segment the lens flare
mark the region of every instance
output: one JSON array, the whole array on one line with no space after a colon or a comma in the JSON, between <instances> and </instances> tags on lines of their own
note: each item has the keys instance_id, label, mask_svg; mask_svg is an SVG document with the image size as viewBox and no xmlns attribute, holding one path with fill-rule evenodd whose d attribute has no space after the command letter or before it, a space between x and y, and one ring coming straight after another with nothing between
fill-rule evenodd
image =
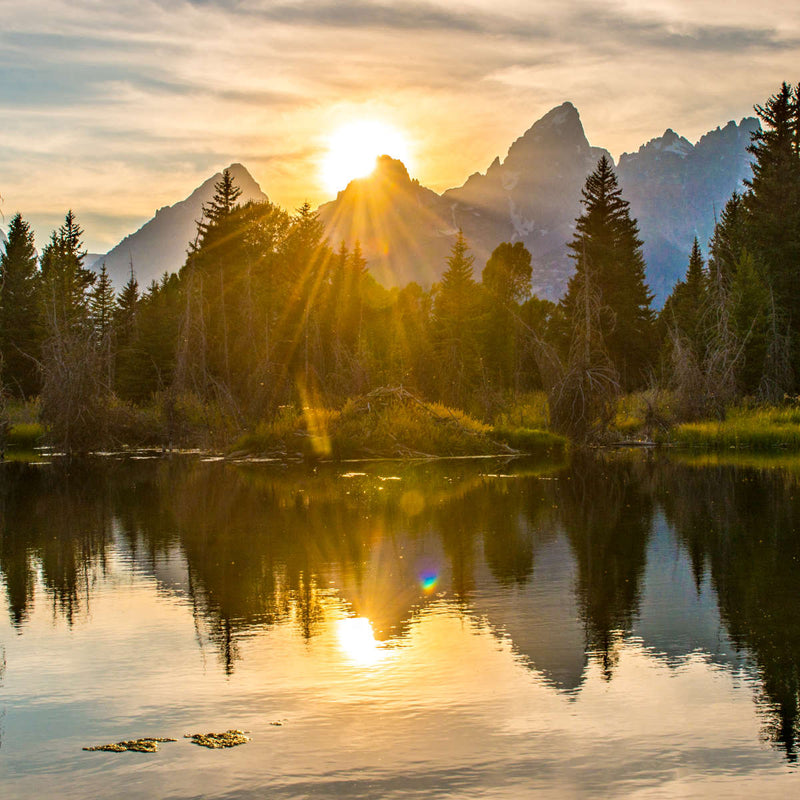
<instances>
[{"instance_id":1,"label":"lens flare","mask_svg":"<svg viewBox=\"0 0 800 800\"><path fill-rule=\"evenodd\" d=\"M435 572L425 571L420 576L420 581L421 587L426 594L431 594L435 589L438 583L439 577Z\"/></svg>"}]
</instances>

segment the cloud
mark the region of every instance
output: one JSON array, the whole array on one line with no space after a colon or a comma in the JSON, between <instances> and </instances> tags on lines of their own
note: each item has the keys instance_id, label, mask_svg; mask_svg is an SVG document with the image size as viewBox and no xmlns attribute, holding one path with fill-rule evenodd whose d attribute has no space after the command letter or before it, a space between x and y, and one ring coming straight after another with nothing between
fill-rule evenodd
<instances>
[{"instance_id":1,"label":"cloud","mask_svg":"<svg viewBox=\"0 0 800 800\"><path fill-rule=\"evenodd\" d=\"M318 181L317 168L330 129L359 116L377 117L404 129L417 145L414 177L439 190L459 184L474 170L482 170L547 109L569 98L578 106L590 141L617 152L635 147L668 127L695 137L760 103L784 79L795 80L800 51L800 19L779 0L762 0L757 9L715 0L676 3L665 0L567 0L558 4L537 0L412 0L404 3L318 0L271 2L264 0L71 0L0 0L0 116L4 122L0 150L0 188L8 208L57 217L70 205L87 214L110 214L102 224L104 241L114 227L141 213L140 225L157 206L172 203L225 164L242 160L274 200L293 209L306 197L314 203L327 199Z\"/></svg>"}]
</instances>

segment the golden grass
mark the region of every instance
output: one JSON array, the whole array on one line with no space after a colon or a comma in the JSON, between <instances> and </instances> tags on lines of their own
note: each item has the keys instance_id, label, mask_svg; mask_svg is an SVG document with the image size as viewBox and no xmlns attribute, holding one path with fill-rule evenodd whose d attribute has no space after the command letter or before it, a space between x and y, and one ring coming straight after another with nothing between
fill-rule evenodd
<instances>
[{"instance_id":1,"label":"golden grass","mask_svg":"<svg viewBox=\"0 0 800 800\"><path fill-rule=\"evenodd\" d=\"M681 444L717 449L728 448L763 450L783 449L800 450L800 407L794 405L783 407L761 406L737 406L729 409L725 420L702 421L677 425L672 430L672 440Z\"/></svg>"},{"instance_id":2,"label":"golden grass","mask_svg":"<svg viewBox=\"0 0 800 800\"><path fill-rule=\"evenodd\" d=\"M509 448L532 454L552 453L561 455L567 448L563 438L542 430L486 425L462 411L436 403L426 403L405 393L386 391L348 400L340 411L308 407L301 411L291 407L283 407L273 419L259 423L254 430L240 437L233 446L233 451L319 458L405 457L490 455L510 452Z\"/></svg>"}]
</instances>

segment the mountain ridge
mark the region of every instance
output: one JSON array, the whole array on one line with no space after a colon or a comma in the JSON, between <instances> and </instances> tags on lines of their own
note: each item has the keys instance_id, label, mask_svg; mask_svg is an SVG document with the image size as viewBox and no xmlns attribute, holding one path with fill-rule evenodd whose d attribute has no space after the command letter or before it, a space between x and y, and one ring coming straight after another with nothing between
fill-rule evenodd
<instances>
[{"instance_id":1,"label":"mountain ridge","mask_svg":"<svg viewBox=\"0 0 800 800\"><path fill-rule=\"evenodd\" d=\"M567 101L547 112L509 145L505 158L495 157L484 172L472 172L463 184L438 194L410 176L403 162L386 155L378 158L373 174L349 182L333 199L317 208L332 248L343 241L352 247L358 240L373 276L387 287L415 281L427 287L440 278L456 234L462 230L475 257L476 279L494 248L503 241L522 241L533 255L533 292L553 300L559 299L574 268L566 247L572 236L585 180L603 154L615 163L609 152L588 142L577 107ZM713 230L715 220L728 198L749 174L750 157L746 148L759 121L750 116L706 132L695 144L669 128L631 153L622 153L615 168L643 240L648 279L659 306L683 274L694 235L705 245ZM96 270L104 260L116 286L128 279L131 261L141 284L181 268L204 203L209 202L221 173L216 173L180 202L160 208L152 218L93 264ZM243 192L241 201L268 199L246 168L237 163L229 167Z\"/></svg>"}]
</instances>

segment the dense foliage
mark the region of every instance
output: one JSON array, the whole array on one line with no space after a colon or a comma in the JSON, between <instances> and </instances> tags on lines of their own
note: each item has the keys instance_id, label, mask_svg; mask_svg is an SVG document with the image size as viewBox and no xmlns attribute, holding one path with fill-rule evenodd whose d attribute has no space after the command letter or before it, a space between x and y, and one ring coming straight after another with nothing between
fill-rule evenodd
<instances>
[{"instance_id":1,"label":"dense foliage","mask_svg":"<svg viewBox=\"0 0 800 800\"><path fill-rule=\"evenodd\" d=\"M307 203L293 215L268 202L238 204L239 190L226 170L204 212L182 270L140 290L132 263L129 282L116 295L103 265L97 273L86 268L81 229L71 211L37 258L29 225L19 214L12 218L0 264L0 344L3 392L21 397L41 396L42 415L55 440L68 449L84 449L133 422L143 409L159 409L159 441L180 441L191 421L234 433L275 418L283 405L341 408L347 400L383 386L401 387L430 402L443 402L488 420L519 394L542 388L549 392L552 423L579 439L592 436L608 422L609 397L657 383L672 390L684 419L723 413L727 403L744 394L777 401L800 390L800 281L800 88L786 85L756 110L764 126L752 139L753 175L742 194L734 194L721 214L704 262L700 242L695 241L686 272L656 320L645 278L642 243L610 161L604 156L587 180L570 250L576 270L559 305L531 296L532 257L521 243L500 242L476 279L474 258L462 233L457 236L440 283L428 289L415 284L387 290L372 279L358 242L342 242L334 249L325 239L323 225Z\"/></svg>"}]
</instances>

